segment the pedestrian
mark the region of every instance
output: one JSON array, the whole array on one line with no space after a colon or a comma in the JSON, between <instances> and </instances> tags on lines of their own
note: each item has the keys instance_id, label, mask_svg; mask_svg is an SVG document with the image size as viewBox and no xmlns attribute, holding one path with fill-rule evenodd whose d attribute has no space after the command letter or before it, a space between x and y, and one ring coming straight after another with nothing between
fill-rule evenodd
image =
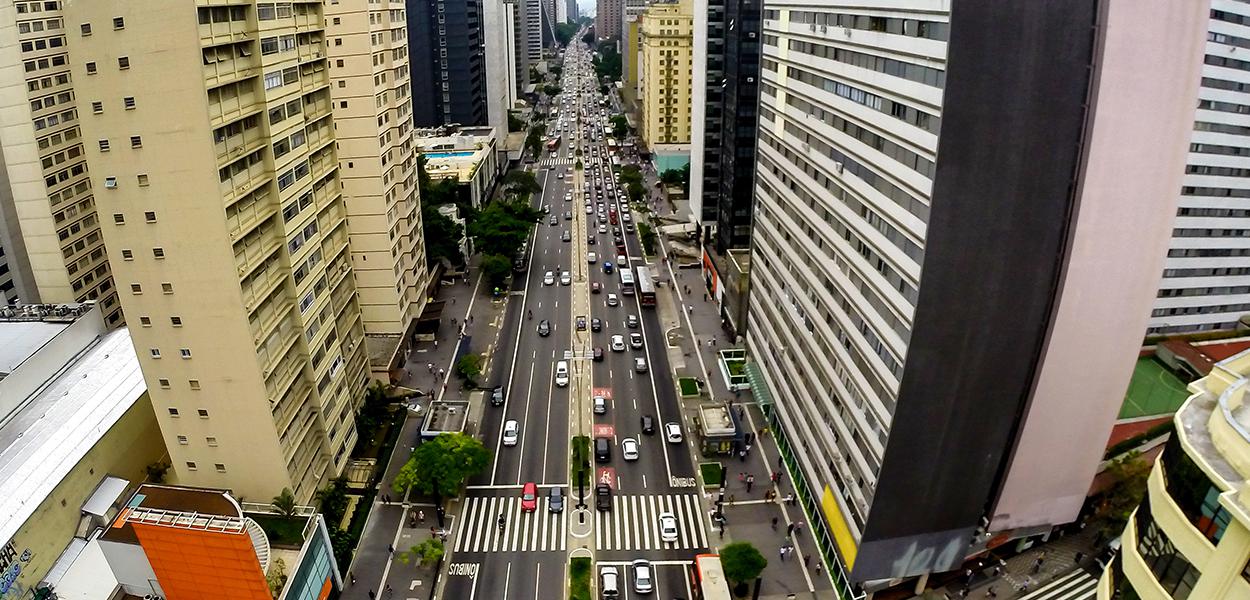
<instances>
[{"instance_id":1,"label":"pedestrian","mask_svg":"<svg viewBox=\"0 0 1250 600\"><path fill-rule=\"evenodd\" d=\"M745 462L747 453L745 449L743 449L739 451L740 462Z\"/></svg>"},{"instance_id":2,"label":"pedestrian","mask_svg":"<svg viewBox=\"0 0 1250 600\"><path fill-rule=\"evenodd\" d=\"M815 568L815 571L816 575L820 575L823 567L823 563L822 562L818 562Z\"/></svg>"},{"instance_id":3,"label":"pedestrian","mask_svg":"<svg viewBox=\"0 0 1250 600\"><path fill-rule=\"evenodd\" d=\"M992 586L986 590L985 595L988 598L997 598L997 594L994 587Z\"/></svg>"},{"instance_id":4,"label":"pedestrian","mask_svg":"<svg viewBox=\"0 0 1250 600\"><path fill-rule=\"evenodd\" d=\"M745 449L748 453L751 450L752 446L749 442L748 444L746 444Z\"/></svg>"},{"instance_id":5,"label":"pedestrian","mask_svg":"<svg viewBox=\"0 0 1250 600\"><path fill-rule=\"evenodd\" d=\"M788 536L792 535L795 529L795 524L791 523L787 525L787 531L786 535Z\"/></svg>"},{"instance_id":6,"label":"pedestrian","mask_svg":"<svg viewBox=\"0 0 1250 600\"><path fill-rule=\"evenodd\" d=\"M368 596L370 600L374 600L376 596L375 592L371 589L369 590L368 591Z\"/></svg>"},{"instance_id":7,"label":"pedestrian","mask_svg":"<svg viewBox=\"0 0 1250 600\"><path fill-rule=\"evenodd\" d=\"M786 550L785 546L781 546L779 549L779 557L782 562L784 562L786 554ZM372 598L372 593L370 597Z\"/></svg>"},{"instance_id":8,"label":"pedestrian","mask_svg":"<svg viewBox=\"0 0 1250 600\"><path fill-rule=\"evenodd\" d=\"M425 513L422 511L418 511L417 516L417 518L418 522L423 523L425 518Z\"/></svg>"},{"instance_id":9,"label":"pedestrian","mask_svg":"<svg viewBox=\"0 0 1250 600\"><path fill-rule=\"evenodd\" d=\"M393 596L393 591L392 587L388 584L385 589L386 595L388 598L392 596Z\"/></svg>"},{"instance_id":10,"label":"pedestrian","mask_svg":"<svg viewBox=\"0 0 1250 600\"><path fill-rule=\"evenodd\" d=\"M744 472L740 472L738 478L740 483L744 483L746 478L746 473Z\"/></svg>"},{"instance_id":11,"label":"pedestrian","mask_svg":"<svg viewBox=\"0 0 1250 600\"><path fill-rule=\"evenodd\" d=\"M353 573L349 574L350 582L353 586L356 582L356 576Z\"/></svg>"},{"instance_id":12,"label":"pedestrian","mask_svg":"<svg viewBox=\"0 0 1250 600\"><path fill-rule=\"evenodd\" d=\"M434 340L434 346L436 350L438 347L438 343L439 343L437 339Z\"/></svg>"},{"instance_id":13,"label":"pedestrian","mask_svg":"<svg viewBox=\"0 0 1250 600\"><path fill-rule=\"evenodd\" d=\"M735 499L735 495L731 494L728 497L728 503L731 507L734 503Z\"/></svg>"},{"instance_id":14,"label":"pedestrian","mask_svg":"<svg viewBox=\"0 0 1250 600\"><path fill-rule=\"evenodd\" d=\"M784 457L780 455L779 455L777 460L778 468L779 470L784 468Z\"/></svg>"},{"instance_id":15,"label":"pedestrian","mask_svg":"<svg viewBox=\"0 0 1250 600\"><path fill-rule=\"evenodd\" d=\"M434 366L432 362L428 362L430 363L427 363L427 368L430 373L434 373Z\"/></svg>"},{"instance_id":16,"label":"pedestrian","mask_svg":"<svg viewBox=\"0 0 1250 600\"><path fill-rule=\"evenodd\" d=\"M457 319L454 317L452 317L451 319L451 323L454 327L457 323Z\"/></svg>"},{"instance_id":17,"label":"pedestrian","mask_svg":"<svg viewBox=\"0 0 1250 600\"><path fill-rule=\"evenodd\" d=\"M473 322L473 316L471 315L470 314L467 318L467 322L471 325Z\"/></svg>"},{"instance_id":18,"label":"pedestrian","mask_svg":"<svg viewBox=\"0 0 1250 600\"><path fill-rule=\"evenodd\" d=\"M770 476L771 481L775 484L779 482L780 476L780 472L773 472Z\"/></svg>"},{"instance_id":19,"label":"pedestrian","mask_svg":"<svg viewBox=\"0 0 1250 600\"><path fill-rule=\"evenodd\" d=\"M771 521L771 526L774 531L777 530L779 519L778 517L773 517Z\"/></svg>"},{"instance_id":20,"label":"pedestrian","mask_svg":"<svg viewBox=\"0 0 1250 600\"><path fill-rule=\"evenodd\" d=\"M394 548L392 544L388 544L388 552L389 554L393 554L394 552Z\"/></svg>"},{"instance_id":21,"label":"pedestrian","mask_svg":"<svg viewBox=\"0 0 1250 600\"><path fill-rule=\"evenodd\" d=\"M438 375L441 378L445 376L446 369L444 368L439 368Z\"/></svg>"},{"instance_id":22,"label":"pedestrian","mask_svg":"<svg viewBox=\"0 0 1250 600\"><path fill-rule=\"evenodd\" d=\"M810 566L811 558L811 554L808 554L804 556L804 566Z\"/></svg>"}]
</instances>

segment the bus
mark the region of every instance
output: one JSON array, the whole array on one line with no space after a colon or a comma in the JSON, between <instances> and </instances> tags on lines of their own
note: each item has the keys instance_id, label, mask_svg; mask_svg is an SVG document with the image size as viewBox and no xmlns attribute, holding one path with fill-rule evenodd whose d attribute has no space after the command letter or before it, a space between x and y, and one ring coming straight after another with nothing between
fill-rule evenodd
<instances>
[{"instance_id":1,"label":"bus","mask_svg":"<svg viewBox=\"0 0 1250 600\"><path fill-rule=\"evenodd\" d=\"M548 140L547 145L547 149L550 151L555 151L559 147L561 139L559 135Z\"/></svg>"},{"instance_id":2,"label":"bus","mask_svg":"<svg viewBox=\"0 0 1250 600\"><path fill-rule=\"evenodd\" d=\"M641 306L646 307L654 307L656 304L656 296L654 282L651 276L649 268L645 266L638 266L636 269L636 277L638 294Z\"/></svg>"},{"instance_id":3,"label":"bus","mask_svg":"<svg viewBox=\"0 0 1250 600\"><path fill-rule=\"evenodd\" d=\"M635 287L633 275L627 266L623 266L618 270L619 274L621 293L624 295L634 295L635 291Z\"/></svg>"},{"instance_id":4,"label":"bus","mask_svg":"<svg viewBox=\"0 0 1250 600\"><path fill-rule=\"evenodd\" d=\"M701 554L696 556L694 565L691 571L691 588L694 599L699 600L732 600L731 591L724 574L719 556L714 554Z\"/></svg>"}]
</instances>

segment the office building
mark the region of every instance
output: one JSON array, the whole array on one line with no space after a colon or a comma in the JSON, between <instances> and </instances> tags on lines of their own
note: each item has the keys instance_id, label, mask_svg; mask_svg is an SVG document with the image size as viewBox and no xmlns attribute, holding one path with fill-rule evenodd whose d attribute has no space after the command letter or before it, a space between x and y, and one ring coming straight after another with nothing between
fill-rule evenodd
<instances>
[{"instance_id":1,"label":"office building","mask_svg":"<svg viewBox=\"0 0 1250 600\"><path fill-rule=\"evenodd\" d=\"M1168 243L1196 100L1207 13L1202 3L1063 0L1050 3L916 0L903 9L890 0L862 0L851 7L765 3L747 345L755 397L763 403L832 578L843 593L959 567L964 558L995 544L1074 520L1084 501L1134 364Z\"/></svg>"},{"instance_id":2,"label":"office building","mask_svg":"<svg viewBox=\"0 0 1250 600\"><path fill-rule=\"evenodd\" d=\"M507 165L507 160L499 143L496 130L489 127L470 128L442 128L418 131L414 141L417 150L425 159L425 172L432 181L449 179L455 181L459 197L471 206L480 208L490 198L498 178Z\"/></svg>"},{"instance_id":3,"label":"office building","mask_svg":"<svg viewBox=\"0 0 1250 600\"><path fill-rule=\"evenodd\" d=\"M731 250L749 248L754 175L755 150L759 88L761 3L744 0L698 0L707 3L706 10L695 9L695 42L692 119L690 190L692 216L699 226L704 247L722 255Z\"/></svg>"},{"instance_id":4,"label":"office building","mask_svg":"<svg viewBox=\"0 0 1250 600\"><path fill-rule=\"evenodd\" d=\"M677 2L652 4L642 14L640 20L640 60L639 135L648 149L653 152L677 145L689 144L691 131L692 0L681 0Z\"/></svg>"},{"instance_id":5,"label":"office building","mask_svg":"<svg viewBox=\"0 0 1250 600\"><path fill-rule=\"evenodd\" d=\"M504 0L482 0L482 14L486 76L486 102L487 124L501 132L508 132L508 113L515 107L518 96L518 73L515 16L514 12L517 5L513 2Z\"/></svg>"},{"instance_id":6,"label":"office building","mask_svg":"<svg viewBox=\"0 0 1250 600\"><path fill-rule=\"evenodd\" d=\"M576 0L564 0L566 6L565 11L567 22L576 23L580 20L580 11Z\"/></svg>"},{"instance_id":7,"label":"office building","mask_svg":"<svg viewBox=\"0 0 1250 600\"><path fill-rule=\"evenodd\" d=\"M528 93L537 82L538 70L543 65L543 41L542 8L539 0L514 0L515 14L518 96Z\"/></svg>"},{"instance_id":8,"label":"office building","mask_svg":"<svg viewBox=\"0 0 1250 600\"><path fill-rule=\"evenodd\" d=\"M28 598L39 586L58 581L68 561L80 551L90 537L109 525L128 493L147 477L146 466L162 461L166 453L128 328L109 329L98 304L44 305L0 307L0 490L0 566L0 594L7 598Z\"/></svg>"},{"instance_id":9,"label":"office building","mask_svg":"<svg viewBox=\"0 0 1250 600\"><path fill-rule=\"evenodd\" d=\"M177 482L188 485L229 488L248 498L269 498L289 487L302 502L344 467L357 437L353 417L369 379L362 320L348 248L349 237L333 117L331 68L327 55L326 18L320 2L262 3L196 7L153 0L101 1L74 4L64 18L75 26L69 43L75 58L78 97L106 107L80 125L101 209L104 234L137 351ZM371 96L338 100L337 110L378 101Z\"/></svg>"},{"instance_id":10,"label":"office building","mask_svg":"<svg viewBox=\"0 0 1250 600\"><path fill-rule=\"evenodd\" d=\"M67 569L65 577L51 589L63 600L110 600L114 598L229 598L233 600L318 600L337 597L343 587L324 520L312 507L299 507L291 518L279 514L269 505L240 503L228 491L163 485L143 485L127 501L110 526L88 544Z\"/></svg>"},{"instance_id":11,"label":"office building","mask_svg":"<svg viewBox=\"0 0 1250 600\"><path fill-rule=\"evenodd\" d=\"M641 43L639 26L640 22L640 17L646 7L646 0L623 0L622 9L621 38L620 49L622 56L621 96L628 107L636 107L639 97L639 76ZM701 50L697 44L698 40L694 40L695 44L694 53L698 54ZM696 12L693 18L696 24L701 16Z\"/></svg>"},{"instance_id":12,"label":"office building","mask_svg":"<svg viewBox=\"0 0 1250 600\"><path fill-rule=\"evenodd\" d=\"M410 52L411 81L413 100L413 124L419 128L450 124L483 125L487 124L487 94L484 32L482 28L483 0L474 0L458 2L445 0L407 0L408 41Z\"/></svg>"},{"instance_id":13,"label":"office building","mask_svg":"<svg viewBox=\"0 0 1250 600\"><path fill-rule=\"evenodd\" d=\"M1250 63L1243 57L1250 39L1250 6L1234 0L1213 0L1198 105L1173 234L1148 333L1159 334L1227 329L1250 327L1250 200L1250 181L1245 178L1250 171L1250 130L1242 116L1250 105Z\"/></svg>"},{"instance_id":14,"label":"office building","mask_svg":"<svg viewBox=\"0 0 1250 600\"><path fill-rule=\"evenodd\" d=\"M76 86L85 73L76 70L70 56L71 36L79 35L67 21L65 4L60 0L11 3L0 24L8 33L0 43L0 63L8 66L0 80L6 114L0 137L0 237L9 269L8 278L0 277L0 297L18 297L24 303L58 303L98 301L109 326L120 326L123 321L122 308L106 254L95 190L92 186L81 135L82 120L103 110L122 110L122 105L106 106L98 98L80 107Z\"/></svg>"},{"instance_id":15,"label":"office building","mask_svg":"<svg viewBox=\"0 0 1250 600\"><path fill-rule=\"evenodd\" d=\"M426 267L413 135L411 86L406 23L402 2L395 2L386 10L369 10L368 0L342 0L326 5L328 47L332 49L331 95L341 181L348 220L351 259L370 359L370 370L374 377L385 382L391 369L404 360L409 330L426 303L431 274ZM375 98L374 102L353 101L360 98Z\"/></svg>"},{"instance_id":16,"label":"office building","mask_svg":"<svg viewBox=\"0 0 1250 600\"><path fill-rule=\"evenodd\" d=\"M1192 395L1174 416L1175 429L1149 475L1146 497L1131 517L1120 539L1120 552L1102 575L1097 598L1139 598L1143 600L1178 600L1210 598L1250 598L1250 584L1244 569L1250 558L1250 503L1243 492L1250 476L1250 421L1246 414L1247 392L1250 382L1250 351L1244 351L1217 364L1207 376L1188 385Z\"/></svg>"},{"instance_id":17,"label":"office building","mask_svg":"<svg viewBox=\"0 0 1250 600\"><path fill-rule=\"evenodd\" d=\"M619 38L621 34L622 14L622 6L623 0L596 0L595 30L597 38L601 40L612 38Z\"/></svg>"}]
</instances>

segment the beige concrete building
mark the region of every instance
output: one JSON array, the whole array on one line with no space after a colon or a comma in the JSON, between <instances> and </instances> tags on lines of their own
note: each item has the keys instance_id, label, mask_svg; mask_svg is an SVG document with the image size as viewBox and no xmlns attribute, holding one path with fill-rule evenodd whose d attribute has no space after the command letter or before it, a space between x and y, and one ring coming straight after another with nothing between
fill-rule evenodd
<instances>
[{"instance_id":1,"label":"beige concrete building","mask_svg":"<svg viewBox=\"0 0 1250 600\"><path fill-rule=\"evenodd\" d=\"M40 582L54 582L91 536L107 526L131 491L147 477L145 466L161 461L166 453L128 328L109 329L97 304L40 307L24 305L14 309L0 309L0 490L0 575L0 595L4 598L29 598Z\"/></svg>"},{"instance_id":2,"label":"beige concrete building","mask_svg":"<svg viewBox=\"0 0 1250 600\"><path fill-rule=\"evenodd\" d=\"M80 120L105 107L91 102L80 105L74 86L83 71L73 72L67 38L79 35L78 25L68 25L61 0L34 1L0 2L0 108L5 116L0 122L0 243L4 246L10 273L0 285L11 289L0 291L0 296L17 297L28 303L49 303L97 300L110 326L122 324L121 307L108 265L94 193L89 177Z\"/></svg>"},{"instance_id":3,"label":"beige concrete building","mask_svg":"<svg viewBox=\"0 0 1250 600\"><path fill-rule=\"evenodd\" d=\"M692 4L690 0L681 0L673 3L652 4L642 14L640 23L641 61L639 81L639 129L642 140L652 150L664 145L689 144L691 132L692 30Z\"/></svg>"},{"instance_id":4,"label":"beige concrete building","mask_svg":"<svg viewBox=\"0 0 1250 600\"><path fill-rule=\"evenodd\" d=\"M331 95L344 200L347 207L352 262L366 335L370 336L370 354L375 374L381 376L402 349L405 331L423 309L429 280L422 237L420 203L413 138L411 86L404 2L372 3L368 0L342 0L326 5L327 45L330 56Z\"/></svg>"},{"instance_id":5,"label":"beige concrete building","mask_svg":"<svg viewBox=\"0 0 1250 600\"><path fill-rule=\"evenodd\" d=\"M506 168L506 157L502 157L495 128L490 127L464 127L455 129L441 128L419 130L416 140L417 150L425 159L425 171L432 180L450 179L456 181L459 188L458 193L474 207L479 207L489 199L502 168Z\"/></svg>"},{"instance_id":6,"label":"beige concrete building","mask_svg":"<svg viewBox=\"0 0 1250 600\"><path fill-rule=\"evenodd\" d=\"M267 499L289 486L301 502L343 467L357 436L352 417L368 381L363 325L348 249L348 225L337 153L324 15L321 2L247 2L217 7L159 0L99 0L73 4L66 14L77 96L104 108L83 121L82 133L103 218L104 235L143 371L178 481L186 485L227 488L248 499ZM340 108L377 101L368 95L338 101Z\"/></svg>"}]
</instances>

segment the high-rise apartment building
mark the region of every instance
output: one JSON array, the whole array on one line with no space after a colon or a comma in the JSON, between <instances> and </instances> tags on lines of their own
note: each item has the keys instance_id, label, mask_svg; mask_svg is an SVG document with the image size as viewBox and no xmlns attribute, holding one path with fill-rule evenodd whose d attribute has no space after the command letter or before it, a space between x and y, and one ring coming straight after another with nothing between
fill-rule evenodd
<instances>
[{"instance_id":1,"label":"high-rise apartment building","mask_svg":"<svg viewBox=\"0 0 1250 600\"><path fill-rule=\"evenodd\" d=\"M521 96L529 85L537 83L531 72L538 68L543 61L543 41L542 8L539 0L514 0L516 54L517 96Z\"/></svg>"},{"instance_id":2,"label":"high-rise apartment building","mask_svg":"<svg viewBox=\"0 0 1250 600\"><path fill-rule=\"evenodd\" d=\"M622 13L622 6L623 0L596 0L595 31L598 39L617 38L621 37Z\"/></svg>"},{"instance_id":3,"label":"high-rise apartment building","mask_svg":"<svg viewBox=\"0 0 1250 600\"><path fill-rule=\"evenodd\" d=\"M636 106L639 96L638 91L639 87L640 49L641 45L639 25L641 15L646 7L646 0L623 0L621 12L622 14L620 50L622 57L621 95L627 106ZM696 54L700 51L698 45L698 40L694 40L695 45L694 50ZM697 11L694 17L696 24L700 16Z\"/></svg>"},{"instance_id":4,"label":"high-rise apartment building","mask_svg":"<svg viewBox=\"0 0 1250 600\"><path fill-rule=\"evenodd\" d=\"M576 23L580 18L580 11L576 0L564 0L566 6L565 11L567 21L571 23Z\"/></svg>"},{"instance_id":5,"label":"high-rise apartment building","mask_svg":"<svg viewBox=\"0 0 1250 600\"><path fill-rule=\"evenodd\" d=\"M1244 351L1215 365L1208 375L1190 384L1191 396L1172 418L1176 426L1149 475L1145 497L1130 519L1120 539L1120 551L1103 574L1097 599L1132 598L1165 600L1250 598L1250 581L1245 570L1250 556L1250 503L1243 491L1250 478L1250 422L1246 409L1250 379L1250 351Z\"/></svg>"},{"instance_id":6,"label":"high-rise apartment building","mask_svg":"<svg viewBox=\"0 0 1250 600\"><path fill-rule=\"evenodd\" d=\"M840 589L957 568L966 556L999 542L1075 519L1084 499L1139 349L1168 241L1194 110L1207 11L1201 3L1064 0L1045 3L980 0L865 0L835 6L777 0L765 3L747 345L755 397L763 403L822 552Z\"/></svg>"},{"instance_id":7,"label":"high-rise apartment building","mask_svg":"<svg viewBox=\"0 0 1250 600\"><path fill-rule=\"evenodd\" d=\"M702 5L694 9L694 50L690 185L691 211L700 225L704 245L720 253L749 247L759 86L761 3L746 0L698 0Z\"/></svg>"},{"instance_id":8,"label":"high-rise apartment building","mask_svg":"<svg viewBox=\"0 0 1250 600\"><path fill-rule=\"evenodd\" d=\"M668 145L689 144L691 135L692 33L692 0L679 0L674 2L652 4L642 13L640 21L640 60L639 135L651 152Z\"/></svg>"},{"instance_id":9,"label":"high-rise apartment building","mask_svg":"<svg viewBox=\"0 0 1250 600\"><path fill-rule=\"evenodd\" d=\"M323 482L340 472L357 437L352 416L369 380L363 326L348 248L349 234L335 133L332 68L327 53L326 18L320 1L252 2L215 6L149 0L104 0L72 4L65 17L78 97L101 108L82 116L81 135L92 170L108 249L145 378L178 481L188 485L229 488L248 498L269 498L285 487L306 502ZM378 99L369 94L337 100L339 110L361 101L374 110Z\"/></svg>"},{"instance_id":10,"label":"high-rise apartment building","mask_svg":"<svg viewBox=\"0 0 1250 600\"><path fill-rule=\"evenodd\" d=\"M1250 178L1250 129L1243 116L1250 108L1250 62L1243 56L1250 43L1250 5L1234 0L1212 0L1205 60L1202 73L1199 103L1191 138L1174 231L1148 333L1167 333L1235 328L1240 320L1250 326Z\"/></svg>"},{"instance_id":11,"label":"high-rise apartment building","mask_svg":"<svg viewBox=\"0 0 1250 600\"><path fill-rule=\"evenodd\" d=\"M327 28L326 36L332 59L330 70L340 174L347 213L352 262L365 334L394 341L394 349L386 348L392 356L402 344L403 335L424 308L430 275L426 266L416 168L407 22L403 1L372 5L368 0L342 0L326 5ZM358 100L373 97L373 102Z\"/></svg>"},{"instance_id":12,"label":"high-rise apartment building","mask_svg":"<svg viewBox=\"0 0 1250 600\"><path fill-rule=\"evenodd\" d=\"M518 95L518 73L515 11L517 4L507 0L482 0L482 14L486 76L486 108L488 125L500 132L508 132L508 112L515 106Z\"/></svg>"},{"instance_id":13,"label":"high-rise apartment building","mask_svg":"<svg viewBox=\"0 0 1250 600\"><path fill-rule=\"evenodd\" d=\"M417 127L429 127L448 124L483 125L487 124L487 95L484 33L482 29L483 0L456 1L438 0L407 0L408 41L410 49L411 82L414 101L412 122Z\"/></svg>"},{"instance_id":14,"label":"high-rise apartment building","mask_svg":"<svg viewBox=\"0 0 1250 600\"><path fill-rule=\"evenodd\" d=\"M81 127L82 118L107 108L97 101L81 105L74 85L85 73L74 70L69 53L69 37L77 34L67 22L63 0L15 1L4 12L0 26L10 33L0 41L0 63L8 66L0 80L6 116L0 130L0 220L0 243L5 247L10 276L1 286L13 286L0 295L17 296L25 303L99 302L107 323L114 326L122 324L122 310L105 251L95 190L89 178Z\"/></svg>"}]
</instances>

